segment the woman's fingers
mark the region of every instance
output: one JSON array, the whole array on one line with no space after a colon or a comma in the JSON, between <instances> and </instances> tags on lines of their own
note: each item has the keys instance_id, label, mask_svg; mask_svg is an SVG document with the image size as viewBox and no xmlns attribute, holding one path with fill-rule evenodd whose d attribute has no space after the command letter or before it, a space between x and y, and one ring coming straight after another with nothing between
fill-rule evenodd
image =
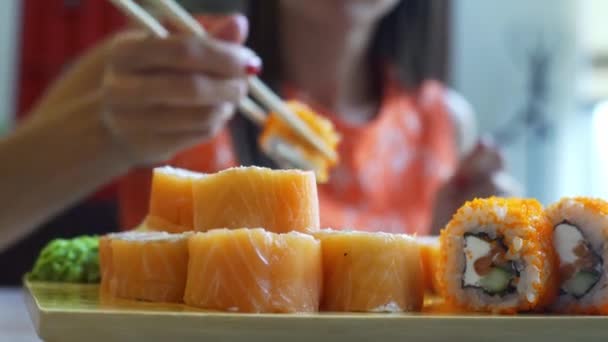
<instances>
[{"instance_id":1,"label":"woman's fingers","mask_svg":"<svg viewBox=\"0 0 608 342\"><path fill-rule=\"evenodd\" d=\"M258 73L261 67L261 61L252 51L239 45L247 34L247 20L241 16L230 16L217 21L211 33L219 38L203 40L193 36L177 35L159 39L140 32L130 32L118 36L111 46L102 86L103 120L122 148L128 151L135 164L159 161L187 146L213 137L222 129L233 114L235 106L247 94L247 76Z\"/></svg>"},{"instance_id":2,"label":"woman's fingers","mask_svg":"<svg viewBox=\"0 0 608 342\"><path fill-rule=\"evenodd\" d=\"M471 185L466 191L460 193L460 205L464 204L465 201L471 200L475 198L485 198L490 197L494 195L499 195L500 190L493 181L492 177L484 177Z\"/></svg>"},{"instance_id":3,"label":"woman's fingers","mask_svg":"<svg viewBox=\"0 0 608 342\"><path fill-rule=\"evenodd\" d=\"M479 141L476 147L466 159L465 168L469 174L490 174L503 168L504 164L503 156L496 146L484 141Z\"/></svg>"},{"instance_id":4,"label":"woman's fingers","mask_svg":"<svg viewBox=\"0 0 608 342\"><path fill-rule=\"evenodd\" d=\"M197 19L204 23L209 21L209 25L204 25L208 31L210 35L217 39L238 44L243 44L248 34L249 26L247 18L241 14L234 14L236 15L220 16L198 16Z\"/></svg>"},{"instance_id":5,"label":"woman's fingers","mask_svg":"<svg viewBox=\"0 0 608 342\"><path fill-rule=\"evenodd\" d=\"M116 116L117 123L126 130L133 131L138 130L156 134L164 134L168 135L179 134L197 134L206 135L214 133L226 123L232 116L234 112L234 105L230 103L223 103L218 105L210 106L180 107L152 106L143 111L140 109L125 109L120 116Z\"/></svg>"},{"instance_id":6,"label":"woman's fingers","mask_svg":"<svg viewBox=\"0 0 608 342\"><path fill-rule=\"evenodd\" d=\"M247 93L247 85L245 80L241 78L233 79L218 79L202 74L153 73L142 75L107 73L105 83L105 95L108 104L112 106L131 107L146 106L158 104L163 105L188 106L213 105L225 102L239 102Z\"/></svg>"},{"instance_id":7,"label":"woman's fingers","mask_svg":"<svg viewBox=\"0 0 608 342\"><path fill-rule=\"evenodd\" d=\"M202 40L194 36L173 36L163 39L156 38L140 32L130 32L118 36L114 42L110 58L110 67L118 72L135 73L162 71L207 73L216 77L230 78L247 76L253 70L261 68L261 59L250 50L239 45L213 39L207 40Z\"/></svg>"}]
</instances>

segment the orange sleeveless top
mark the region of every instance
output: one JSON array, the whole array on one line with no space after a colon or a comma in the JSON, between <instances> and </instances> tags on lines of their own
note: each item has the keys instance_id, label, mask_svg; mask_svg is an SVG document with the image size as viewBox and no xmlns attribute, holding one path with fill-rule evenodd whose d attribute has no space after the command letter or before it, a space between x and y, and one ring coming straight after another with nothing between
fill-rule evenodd
<instances>
[{"instance_id":1,"label":"orange sleeveless top","mask_svg":"<svg viewBox=\"0 0 608 342\"><path fill-rule=\"evenodd\" d=\"M319 185L319 196L321 212L321 226L340 229L345 228L374 231L427 234L430 230L431 219L435 194L442 182L450 176L455 168L456 154L453 126L445 104L445 90L439 82L427 81L415 92L408 91L392 81L386 83L378 115L371 121L361 125L350 124L324 108L306 101L304 97L294 91L288 92L287 98L301 100L331 120L343 138L339 148L340 164L332 173L327 184ZM229 133L226 129L210 141L183 152L170 161L170 165L203 172L215 172L238 164ZM139 224L146 214L151 178L151 169L137 169L129 173L119 182L119 200L123 227L133 227Z\"/></svg>"}]
</instances>

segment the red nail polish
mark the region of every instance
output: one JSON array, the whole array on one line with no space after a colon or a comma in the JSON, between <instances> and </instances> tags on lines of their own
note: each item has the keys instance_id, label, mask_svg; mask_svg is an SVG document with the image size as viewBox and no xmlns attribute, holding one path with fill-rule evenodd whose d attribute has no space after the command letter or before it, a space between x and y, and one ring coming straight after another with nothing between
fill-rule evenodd
<instances>
[{"instance_id":1,"label":"red nail polish","mask_svg":"<svg viewBox=\"0 0 608 342\"><path fill-rule=\"evenodd\" d=\"M259 75L260 71L261 73L261 68L260 66L248 65L246 67L246 73L249 75Z\"/></svg>"},{"instance_id":2,"label":"red nail polish","mask_svg":"<svg viewBox=\"0 0 608 342\"><path fill-rule=\"evenodd\" d=\"M251 59L245 68L245 72L249 75L259 75L262 69L262 64L260 59L256 57L256 58Z\"/></svg>"}]
</instances>

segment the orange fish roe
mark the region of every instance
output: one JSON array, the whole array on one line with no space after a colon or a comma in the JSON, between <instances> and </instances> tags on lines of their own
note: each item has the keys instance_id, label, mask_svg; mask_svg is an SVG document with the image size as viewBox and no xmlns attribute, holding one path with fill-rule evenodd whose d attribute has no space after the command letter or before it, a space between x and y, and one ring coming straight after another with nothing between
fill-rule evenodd
<instances>
[{"instance_id":1,"label":"orange fish roe","mask_svg":"<svg viewBox=\"0 0 608 342\"><path fill-rule=\"evenodd\" d=\"M520 311L541 310L551 303L558 293L558 265L552 243L553 239L552 227L540 203L533 199L502 198L493 197L485 199L477 199L467 202L460 208L440 235L440 252L438 272L440 292L449 303L475 311L487 311L497 313L514 313ZM464 233L485 233L502 241L508 248L507 256L510 261L521 261L522 267L516 285L515 293L503 296L491 295L478 288L463 288L464 252Z\"/></svg>"},{"instance_id":2,"label":"orange fish roe","mask_svg":"<svg viewBox=\"0 0 608 342\"><path fill-rule=\"evenodd\" d=\"M563 204L565 202L569 200L577 202L583 205L587 209L588 209L592 212L599 213L604 215L608 215L608 201L599 198L581 197L573 197L571 198L563 198L557 203L555 205Z\"/></svg>"},{"instance_id":3,"label":"orange fish roe","mask_svg":"<svg viewBox=\"0 0 608 342\"><path fill-rule=\"evenodd\" d=\"M577 197L566 197L548 207L546 211L551 223L555 227L564 223L574 226L580 233L584 243L593 253L597 253L599 260L605 260L604 249L605 242L608 237L608 202L600 198ZM592 266L600 275L596 282L583 293L576 297L568 293L567 289L562 293L551 307L552 311L562 313L572 314L603 315L608 314L608 293L606 289L605 268L603 264ZM568 266L572 266L572 275L576 272L584 270L575 265L579 260L574 262L560 259L558 254L558 261L562 270ZM556 251L563 250L564 246L558 246L560 242L556 239ZM570 277L561 280L565 282L558 285L561 287Z\"/></svg>"},{"instance_id":4,"label":"orange fish roe","mask_svg":"<svg viewBox=\"0 0 608 342\"><path fill-rule=\"evenodd\" d=\"M260 145L267 150L273 138L278 138L290 144L302 154L303 158L314 166L318 182L325 183L328 179L330 169L337 165L338 161L337 153L335 159L327 158L322 155L306 140L296 133L293 129L283 122L275 113L271 113L268 117L264 129L259 138ZM332 122L318 115L310 108L304 104L296 101L290 101L286 104L296 115L306 123L313 133L317 134L330 150L335 151L340 140L340 136L335 130Z\"/></svg>"}]
</instances>

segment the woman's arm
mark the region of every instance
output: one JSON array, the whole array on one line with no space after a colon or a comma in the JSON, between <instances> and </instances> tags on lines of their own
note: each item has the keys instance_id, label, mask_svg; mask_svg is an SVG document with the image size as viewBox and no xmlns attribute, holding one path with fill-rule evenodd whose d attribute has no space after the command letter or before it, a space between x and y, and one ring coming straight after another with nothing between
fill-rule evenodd
<instances>
[{"instance_id":1,"label":"woman's arm","mask_svg":"<svg viewBox=\"0 0 608 342\"><path fill-rule=\"evenodd\" d=\"M223 127L234 112L235 105L246 93L248 75L260 69L261 61L252 51L235 42L214 40L203 42L195 37L175 36L164 39L156 39L137 32L128 32L120 35L109 44L103 44L76 63L67 74L54 84L29 119L12 135L0 141L0 250L32 231L37 226L89 194L98 187L134 166L163 161L177 152L211 137ZM223 27L236 33L242 42L245 32L237 29L245 17L231 16L225 18Z\"/></svg>"},{"instance_id":2,"label":"woman's arm","mask_svg":"<svg viewBox=\"0 0 608 342\"><path fill-rule=\"evenodd\" d=\"M48 105L45 110L53 114L37 117L23 125L17 132L0 142L1 165L0 170L0 213L0 251L15 241L28 234L37 226L84 197L101 185L127 170L129 163L97 116L90 113L99 111L99 99L94 93L81 99L64 109Z\"/></svg>"}]
</instances>

